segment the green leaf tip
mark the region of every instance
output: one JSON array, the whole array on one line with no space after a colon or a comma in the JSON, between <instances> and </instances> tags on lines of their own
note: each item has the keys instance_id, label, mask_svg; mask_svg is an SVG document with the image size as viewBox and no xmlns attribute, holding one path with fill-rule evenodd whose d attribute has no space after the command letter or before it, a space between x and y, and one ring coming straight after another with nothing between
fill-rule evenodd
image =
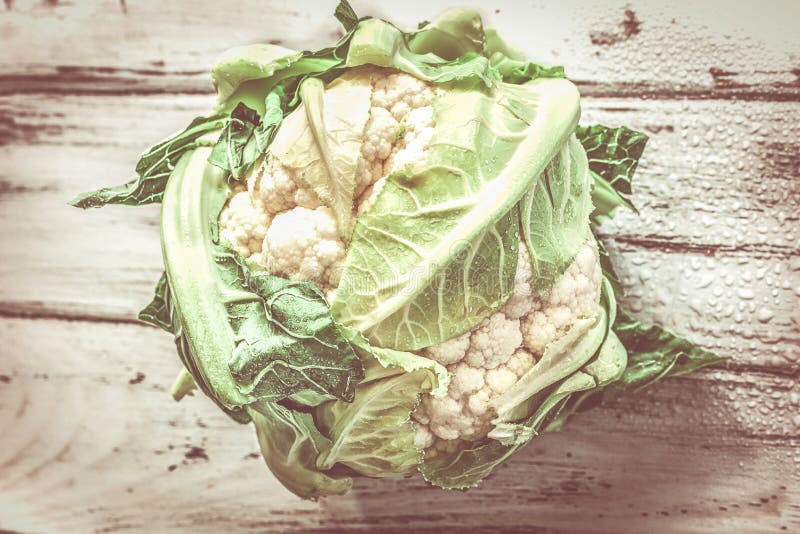
<instances>
[{"instance_id":1,"label":"green leaf tip","mask_svg":"<svg viewBox=\"0 0 800 534\"><path fill-rule=\"evenodd\" d=\"M347 0L341 0L334 11L334 16L342 25L347 32L351 31L357 24L359 19L358 18L351 6Z\"/></svg>"},{"instance_id":2,"label":"green leaf tip","mask_svg":"<svg viewBox=\"0 0 800 534\"><path fill-rule=\"evenodd\" d=\"M637 213L639 212L629 198L632 193L632 180L648 139L647 134L625 127L614 128L601 125L592 125L587 127L577 127L576 134L586 150L589 166L594 178L592 198L595 208L592 217L595 226L599 225L605 218L611 218L617 207L625 207Z\"/></svg>"},{"instance_id":3,"label":"green leaf tip","mask_svg":"<svg viewBox=\"0 0 800 534\"><path fill-rule=\"evenodd\" d=\"M708 366L714 365L730 359L702 348L660 326L644 324L624 310L620 310L613 329L629 353L629 364L621 379L614 389L636 391L653 383L666 376L680 376Z\"/></svg>"},{"instance_id":4,"label":"green leaf tip","mask_svg":"<svg viewBox=\"0 0 800 534\"><path fill-rule=\"evenodd\" d=\"M195 118L186 128L151 148L141 156L136 166L137 177L123 185L108 187L78 195L69 204L83 209L100 207L111 204L136 206L160 202L170 175L181 157L199 146L206 146L216 142L220 130L229 119L223 113L211 116Z\"/></svg>"}]
</instances>

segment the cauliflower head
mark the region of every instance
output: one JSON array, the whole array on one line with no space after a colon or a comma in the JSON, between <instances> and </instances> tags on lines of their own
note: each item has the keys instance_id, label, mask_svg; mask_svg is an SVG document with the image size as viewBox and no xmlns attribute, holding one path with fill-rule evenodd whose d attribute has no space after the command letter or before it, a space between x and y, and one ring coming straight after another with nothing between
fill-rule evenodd
<instances>
[{"instance_id":1,"label":"cauliflower head","mask_svg":"<svg viewBox=\"0 0 800 534\"><path fill-rule=\"evenodd\" d=\"M445 397L424 396L413 416L417 433L417 445L426 449L429 456L434 456L440 452L454 450L459 441L472 441L483 438L490 432L496 414L491 402L513 387L543 355L546 348L563 337L577 320L595 316L599 302L602 274L595 243L588 240L581 248L576 258L548 292L540 293L531 287L531 264L529 254L519 253L513 294L500 309L467 333L422 350L424 355L446 366L452 378Z\"/></svg>"},{"instance_id":2,"label":"cauliflower head","mask_svg":"<svg viewBox=\"0 0 800 534\"><path fill-rule=\"evenodd\" d=\"M549 345L561 338L578 319L593 317L600 297L601 270L594 240L587 240L549 291L539 292L533 286L531 257L520 242L513 289L502 307L465 333L415 352L444 366L451 378L445 396L423 395L413 415L416 445L430 456L456 448L458 442L485 438L496 415L491 402L517 383L531 369ZM324 205L300 173L284 164L269 152L245 179L246 187L235 187L219 218L221 234L237 252L269 272L293 280L311 281L333 298L340 279L348 244L331 209ZM355 190L353 210L355 217L371 210L392 172L424 168L435 129L433 102L444 89L405 73L365 66L349 76L369 88L368 115L359 134L363 140L355 167ZM277 131L275 143L281 144L282 130Z\"/></svg>"},{"instance_id":3,"label":"cauliflower head","mask_svg":"<svg viewBox=\"0 0 800 534\"><path fill-rule=\"evenodd\" d=\"M338 285L347 245L332 210L324 205L300 172L282 163L280 157L268 152L252 169L245 179L246 187L235 187L219 218L220 234L238 253L273 274L292 279L312 282L331 295ZM368 88L367 119L355 135L363 140L356 162L353 213L357 215L369 209L379 194L388 175L397 170L419 168L425 164L427 151L434 131L432 99L442 90L413 76L385 69L362 67L349 74L349 78ZM277 131L273 144L281 145L286 128Z\"/></svg>"},{"instance_id":4,"label":"cauliflower head","mask_svg":"<svg viewBox=\"0 0 800 534\"><path fill-rule=\"evenodd\" d=\"M471 488L539 433L555 429L586 403L718 362L722 359L654 325L644 325L617 306L611 260L595 237L598 225L620 207L630 207L631 180L648 136L625 127L579 126L580 96L561 68L534 64L493 30L485 30L478 12L454 9L408 32L375 17L360 17L342 0L334 13L345 29L335 46L298 52L272 44L247 45L227 52L211 69L217 96L215 109L141 155L132 182L79 195L71 204L82 208L160 202L164 270L153 299L138 317L173 334L183 368L171 392L177 400L196 387L236 421L253 424L266 465L288 490L307 499L347 492L355 476L388 477L418 472L430 483L443 488Z\"/></svg>"}]
</instances>

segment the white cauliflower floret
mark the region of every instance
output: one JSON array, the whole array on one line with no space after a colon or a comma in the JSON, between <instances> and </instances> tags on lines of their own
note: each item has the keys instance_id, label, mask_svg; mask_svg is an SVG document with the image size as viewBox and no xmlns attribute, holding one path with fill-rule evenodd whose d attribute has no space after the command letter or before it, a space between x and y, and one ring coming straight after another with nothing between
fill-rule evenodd
<instances>
[{"instance_id":1,"label":"white cauliflower floret","mask_svg":"<svg viewBox=\"0 0 800 534\"><path fill-rule=\"evenodd\" d=\"M384 108L390 111L397 121L402 120L411 108L418 108L432 105L433 92L429 83L404 73L394 72L386 76L376 77L374 84L374 92L372 98L372 105Z\"/></svg>"},{"instance_id":2,"label":"white cauliflower floret","mask_svg":"<svg viewBox=\"0 0 800 534\"><path fill-rule=\"evenodd\" d=\"M424 355L444 365L450 365L461 361L465 356L470 344L470 332L458 336L450 339L442 343L428 347L423 350Z\"/></svg>"},{"instance_id":3,"label":"white cauliflower floret","mask_svg":"<svg viewBox=\"0 0 800 534\"><path fill-rule=\"evenodd\" d=\"M498 395L501 394L515 384L517 380L517 377L515 373L509 369L503 367L487 371L486 376L486 384L494 395Z\"/></svg>"},{"instance_id":4,"label":"white cauliflower floret","mask_svg":"<svg viewBox=\"0 0 800 534\"><path fill-rule=\"evenodd\" d=\"M556 282L552 289L544 298L533 300L531 311L521 319L522 331L525 346L534 353L541 354L548 345L563 335L577 319L590 315L599 298L599 291L602 275L595 244L591 242L583 245L579 250L575 259L562 276Z\"/></svg>"},{"instance_id":5,"label":"white cauliflower floret","mask_svg":"<svg viewBox=\"0 0 800 534\"><path fill-rule=\"evenodd\" d=\"M387 109L380 107L371 107L369 117L366 126L361 151L361 158L358 163L356 175L356 195L360 195L369 185L374 183L384 176L383 169L383 162L391 155L399 130L399 124Z\"/></svg>"},{"instance_id":6,"label":"white cauliflower floret","mask_svg":"<svg viewBox=\"0 0 800 534\"><path fill-rule=\"evenodd\" d=\"M429 419L428 427L433 434L440 439L449 440L457 439L463 436L470 436L481 429L476 419L464 405L460 398L454 398L448 395L440 398L426 397L420 406L425 406Z\"/></svg>"},{"instance_id":7,"label":"white cauliflower floret","mask_svg":"<svg viewBox=\"0 0 800 534\"><path fill-rule=\"evenodd\" d=\"M276 216L266 233L264 241L261 262L270 273L293 280L311 281L324 289L335 288L338 284L346 247L339 234L334 214L330 208L324 206L313 210L302 207L297 207Z\"/></svg>"},{"instance_id":8,"label":"white cauliflower floret","mask_svg":"<svg viewBox=\"0 0 800 534\"><path fill-rule=\"evenodd\" d=\"M505 367L516 375L517 378L521 378L528 370L532 368L535 362L535 359L531 352L530 352L524 348L519 348L511 357L506 363Z\"/></svg>"},{"instance_id":9,"label":"white cauliflower floret","mask_svg":"<svg viewBox=\"0 0 800 534\"><path fill-rule=\"evenodd\" d=\"M519 320L506 318L501 311L486 319L477 327L470 332L424 350L425 355L445 365L452 376L446 398L424 397L420 406L428 419L428 428L437 438L447 440L476 438L487 433L492 419L488 404L494 390L487 380L499 381L508 374L516 380L516 372L501 367L510 359L522 342Z\"/></svg>"},{"instance_id":10,"label":"white cauliflower floret","mask_svg":"<svg viewBox=\"0 0 800 534\"><path fill-rule=\"evenodd\" d=\"M262 242L266 234L266 230L270 222L270 217L262 210L257 209L253 204L247 191L239 187L232 195L220 214L219 221L220 236L225 241L229 243L238 254L245 258L261 252Z\"/></svg>"},{"instance_id":11,"label":"white cauliflower floret","mask_svg":"<svg viewBox=\"0 0 800 534\"><path fill-rule=\"evenodd\" d=\"M471 367L486 369L494 369L506 361L522 342L519 320L514 319L508 320L503 312L497 312L485 320L473 330L470 339L470 349L467 354L466 361Z\"/></svg>"},{"instance_id":12,"label":"white cauliflower floret","mask_svg":"<svg viewBox=\"0 0 800 534\"><path fill-rule=\"evenodd\" d=\"M386 177L393 172L404 169L414 170L424 167L427 160L427 154L434 131L433 107L429 106L411 109L401 124L397 123L391 115L383 108L372 107L372 113L383 118L382 132L374 125L380 122L369 119L359 168L357 192L360 196L357 205L358 215L372 207L386 182ZM390 138L395 145L388 144Z\"/></svg>"},{"instance_id":13,"label":"white cauliflower floret","mask_svg":"<svg viewBox=\"0 0 800 534\"><path fill-rule=\"evenodd\" d=\"M595 244L589 241L582 246L574 260L548 293L541 295L531 286L532 267L525 244L521 244L513 294L502 308L482 322L471 331L434 346L423 349L422 354L445 365L452 377L446 398L425 397L412 416L423 435L419 443L430 443L429 433L435 436L434 443L425 449L429 457L455 449L460 441L470 441L486 436L496 415L490 403L513 386L531 369L548 346L562 336L577 319L594 315L600 295L601 272Z\"/></svg>"},{"instance_id":14,"label":"white cauliflower floret","mask_svg":"<svg viewBox=\"0 0 800 534\"><path fill-rule=\"evenodd\" d=\"M427 160L427 154L434 131L434 119L432 106L412 109L401 125L402 139L398 149L387 159L383 170L385 175L400 170L413 170L424 166Z\"/></svg>"},{"instance_id":15,"label":"white cauliflower floret","mask_svg":"<svg viewBox=\"0 0 800 534\"><path fill-rule=\"evenodd\" d=\"M293 177L291 172L282 166L277 159L270 157L255 166L247 180L248 190L256 205L266 212L274 215L299 206L311 209L315 209L321 205L314 192L298 177Z\"/></svg>"},{"instance_id":16,"label":"white cauliflower floret","mask_svg":"<svg viewBox=\"0 0 800 534\"><path fill-rule=\"evenodd\" d=\"M431 433L427 427L416 422L412 422L415 430L414 439L414 445L417 449L422 450L426 449L434 444L435 440L435 436Z\"/></svg>"},{"instance_id":17,"label":"white cauliflower floret","mask_svg":"<svg viewBox=\"0 0 800 534\"><path fill-rule=\"evenodd\" d=\"M486 415L489 409L490 391L487 387L476 392L468 398L467 403L469 410L477 417L481 417Z\"/></svg>"},{"instance_id":18,"label":"white cauliflower floret","mask_svg":"<svg viewBox=\"0 0 800 534\"><path fill-rule=\"evenodd\" d=\"M485 383L485 374L483 370L479 368L474 367L462 362L453 367L451 380L449 387L448 394L454 398L458 398L462 396L471 394L481 389Z\"/></svg>"},{"instance_id":19,"label":"white cauliflower floret","mask_svg":"<svg viewBox=\"0 0 800 534\"><path fill-rule=\"evenodd\" d=\"M382 76L380 69L373 78L373 89L370 113L365 129L361 153L356 175L356 196L362 197L358 207L359 214L366 210L361 204L366 201L374 200L375 195L368 193L368 188L392 172L406 166L416 167L424 165L427 157L427 150L434 131L434 123L432 101L437 91L428 83L404 73L394 73Z\"/></svg>"},{"instance_id":20,"label":"white cauliflower floret","mask_svg":"<svg viewBox=\"0 0 800 534\"><path fill-rule=\"evenodd\" d=\"M333 212L322 204L314 192L293 169L287 168L275 157L268 154L254 166L245 180L247 187L235 187L219 219L221 235L242 256L254 259L269 272L295 280L313 281L331 296L338 284L347 244L340 234ZM370 79L371 88L369 117L364 129L356 175L356 212L361 213L373 205L386 181L385 177L399 165L414 167L424 165L434 126L432 102L437 90L432 85L407 74L380 68L365 68L364 72ZM280 128L276 140L282 136Z\"/></svg>"},{"instance_id":21,"label":"white cauliflower floret","mask_svg":"<svg viewBox=\"0 0 800 534\"><path fill-rule=\"evenodd\" d=\"M374 183L368 186L364 191L358 201L358 215L359 215L371 208L375 203L381 191L386 183L386 177L382 177Z\"/></svg>"}]
</instances>

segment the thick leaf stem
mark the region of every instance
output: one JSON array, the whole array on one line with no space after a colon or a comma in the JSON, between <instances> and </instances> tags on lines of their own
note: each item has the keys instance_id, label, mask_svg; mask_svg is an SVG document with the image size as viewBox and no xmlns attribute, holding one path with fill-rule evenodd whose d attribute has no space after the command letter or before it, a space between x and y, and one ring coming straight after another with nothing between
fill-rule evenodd
<instances>
[{"instance_id":1,"label":"thick leaf stem","mask_svg":"<svg viewBox=\"0 0 800 534\"><path fill-rule=\"evenodd\" d=\"M180 401L185 396L192 393L195 388L197 387L191 374L183 367L182 367L171 388L171 395L175 401Z\"/></svg>"}]
</instances>

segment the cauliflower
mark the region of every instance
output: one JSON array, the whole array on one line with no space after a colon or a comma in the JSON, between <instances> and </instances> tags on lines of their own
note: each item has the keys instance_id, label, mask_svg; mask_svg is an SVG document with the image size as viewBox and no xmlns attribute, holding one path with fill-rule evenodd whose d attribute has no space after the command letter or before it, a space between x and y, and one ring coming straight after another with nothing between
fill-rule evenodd
<instances>
[{"instance_id":1,"label":"cauliflower","mask_svg":"<svg viewBox=\"0 0 800 534\"><path fill-rule=\"evenodd\" d=\"M229 242L237 253L246 258L261 251L263 239L270 224L270 216L262 209L256 208L250 195L244 188L238 187L232 191L227 207L221 214L219 220L220 234L223 240Z\"/></svg>"},{"instance_id":2,"label":"cauliflower","mask_svg":"<svg viewBox=\"0 0 800 534\"><path fill-rule=\"evenodd\" d=\"M331 210L322 204L314 192L293 169L285 167L278 159L267 154L248 174L245 187L234 188L219 218L221 237L245 258L251 259L271 273L291 279L315 282L331 297L337 287L346 250L346 244ZM389 174L399 170L413 169L423 166L434 130L433 99L442 90L409 75L378 68L363 68L361 73L369 78L371 86L370 106L356 171L355 212L361 214L373 205ZM279 129L276 140L282 135Z\"/></svg>"},{"instance_id":3,"label":"cauliflower","mask_svg":"<svg viewBox=\"0 0 800 534\"><path fill-rule=\"evenodd\" d=\"M285 169L275 158L266 158L260 165L256 166L247 179L247 190L253 200L254 205L258 206L265 212L274 215L287 211L297 206L311 209L315 209L321 205L318 198L305 184L300 177L295 177L289 169Z\"/></svg>"},{"instance_id":4,"label":"cauliflower","mask_svg":"<svg viewBox=\"0 0 800 534\"><path fill-rule=\"evenodd\" d=\"M593 316L599 299L602 274L596 247L592 240L581 247L574 261L546 295L537 293L530 284L532 270L529 255L521 243L513 293L501 308L469 332L423 350L424 355L446 366L452 377L447 396L439 398L425 395L413 416L419 444L425 445L426 454L431 457L456 448L458 441L472 441L487 436L495 415L489 402L508 390L533 367L548 346L564 335L576 320Z\"/></svg>"},{"instance_id":5,"label":"cauliflower","mask_svg":"<svg viewBox=\"0 0 800 534\"><path fill-rule=\"evenodd\" d=\"M345 253L345 247L337 232L336 221L331 209L325 206L313 210L299 206L277 215L267 231L263 243L263 251L259 261L270 273L294 280L303 280L313 282L324 288L335 288L338 284Z\"/></svg>"},{"instance_id":6,"label":"cauliflower","mask_svg":"<svg viewBox=\"0 0 800 534\"><path fill-rule=\"evenodd\" d=\"M600 293L601 271L595 245L590 241L581 248L574 261L549 292L539 295L531 284L532 267L525 243L520 244L513 294L501 308L468 332L422 350L421 354L444 365L452 377L446 396L439 398L426 395L412 415L418 443L431 455L454 449L459 441L479 439L486 436L495 415L489 403L512 386L532 368L547 346L563 336L576 319L593 315ZM244 257L252 258L269 272L286 278L314 282L332 299L338 285L347 248L331 209L323 205L301 176L268 155L250 173L246 181L248 187L235 189L220 216L221 235ZM413 76L371 67L359 73L369 77L371 87L370 106L356 169L355 212L359 215L372 208L391 172L416 169L425 165L435 127L433 100L442 90Z\"/></svg>"},{"instance_id":7,"label":"cauliflower","mask_svg":"<svg viewBox=\"0 0 800 534\"><path fill-rule=\"evenodd\" d=\"M177 400L197 387L237 421L253 423L266 464L289 490L307 499L347 492L354 476L385 477L420 472L429 483L445 488L472 488L497 465L539 433L558 427L590 395L603 397L614 381L614 395L721 359L654 325L644 325L615 305L613 280L603 277L596 243L597 225L621 206L630 207L630 182L648 136L624 127L580 126L580 94L559 68L533 65L498 35L485 34L479 13L466 9L453 10L408 32L375 17L358 17L343 0L335 13L347 30L333 47L296 52L267 43L241 47L225 55L211 70L217 93L217 109L146 152L137 164L135 181L82 194L71 203L82 208L161 201L161 245L165 269L154 298L138 317L173 334L184 367L171 391ZM629 350L637 362L626 370Z\"/></svg>"}]
</instances>

